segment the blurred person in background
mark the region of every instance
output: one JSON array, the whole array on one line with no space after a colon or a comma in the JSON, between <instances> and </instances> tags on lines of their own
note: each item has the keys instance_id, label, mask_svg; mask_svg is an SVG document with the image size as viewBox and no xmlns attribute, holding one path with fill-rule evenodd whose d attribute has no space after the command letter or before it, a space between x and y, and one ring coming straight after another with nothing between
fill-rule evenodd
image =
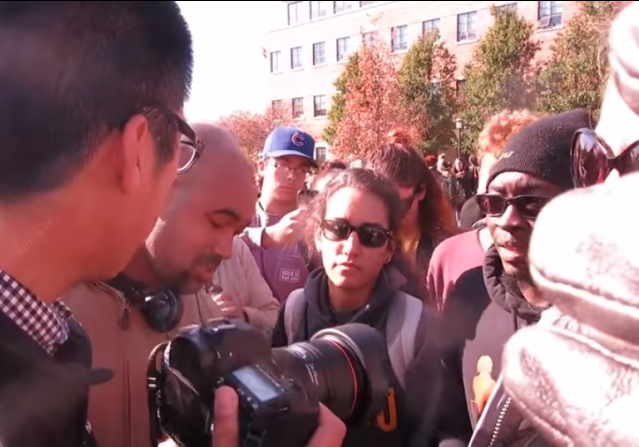
<instances>
[{"instance_id":1,"label":"blurred person in background","mask_svg":"<svg viewBox=\"0 0 639 447\"><path fill-rule=\"evenodd\" d=\"M464 282L457 287L457 283L462 277L466 278L471 272L481 268L484 261L485 253L492 245L492 237L485 223L484 214L479 207L475 197L469 199L477 207L478 213L481 217L481 224L471 230L450 238L435 249L427 276L427 284L429 292L440 310L451 293L457 288L464 289ZM539 116L526 110L504 111L492 117L487 123L479 137L478 153L481 160L480 181L480 191L485 192L485 186L491 169L503 152L508 140L526 126L538 120ZM460 292L463 294L470 293L476 285L472 280L468 284L469 290ZM468 202L462 210L461 220L464 220L464 211ZM478 281L482 282L480 273Z\"/></svg>"},{"instance_id":2,"label":"blurred person in background","mask_svg":"<svg viewBox=\"0 0 639 447\"><path fill-rule=\"evenodd\" d=\"M444 161L439 169L441 175L440 182L440 186L445 196L447 197L457 214L465 200L465 192L459 177L458 178L454 171L453 166L449 161Z\"/></svg>"},{"instance_id":3,"label":"blurred person in background","mask_svg":"<svg viewBox=\"0 0 639 447\"><path fill-rule=\"evenodd\" d=\"M433 446L444 440L464 439L470 434L468 425L458 426L455 413L464 413L463 400L453 398L445 382L439 348L439 322L433 311L424 308L420 300L400 291L394 277L393 263L401 248L395 245L395 236L400 227L401 206L395 185L376 173L366 169L352 169L338 172L313 202L307 222L305 239L321 259L321 266L310 275L303 289L294 291L283 305L273 337L275 347L308 340L320 330L348 323L362 323L379 329L387 338L390 364L385 365L392 383L383 412L371 416L370 423L361 427L349 425L343 447L376 446L392 447L415 446ZM393 341L402 339L413 347L398 351ZM452 402L461 402L461 406L455 409Z\"/></svg>"},{"instance_id":4,"label":"blurred person in background","mask_svg":"<svg viewBox=\"0 0 639 447\"><path fill-rule=\"evenodd\" d=\"M473 196L475 192L475 188L473 174L469 168L468 164L465 159L461 158L455 159L452 168L452 172L455 177L458 181L461 186L464 193L464 200L465 200Z\"/></svg>"},{"instance_id":5,"label":"blurred person in background","mask_svg":"<svg viewBox=\"0 0 639 447\"><path fill-rule=\"evenodd\" d=\"M579 109L539 119L508 139L503 155L490 171L486 193L476 196L481 208L487 216L487 225L494 243L485 254L483 265L465 273L457 280L457 285L443 305L443 343L450 348L446 361L452 374L457 374L464 384L469 417L476 432L489 439L496 439L499 445L512 445L534 437L538 434L525 425L513 424L507 419L501 424L497 415L508 410L501 402L498 408L491 407L491 412L485 409L501 371L501 354L506 341L519 329L536 323L547 304L531 280L528 268L528 246L536 218L543 207L553 198L573 185L570 170L570 150L573 134L578 129L592 125L588 111ZM477 424L485 410L488 423Z\"/></svg>"},{"instance_id":6,"label":"blurred person in background","mask_svg":"<svg viewBox=\"0 0 639 447\"><path fill-rule=\"evenodd\" d=\"M248 306L240 307L240 303L248 303L249 297L233 296L227 281L225 300L234 304L232 316L228 305L214 302L202 287L210 281L221 262L231 259L233 238L245 228L253 213L256 196L251 165L239 148L235 138L227 131L209 124L195 124L194 128L206 150L202 151L196 164L174 183L165 206L146 240L120 274L105 282L88 282L77 284L63 294L61 299L74 313L92 339L94 364L114 372L113 380L90 391L89 417L99 444L104 447L149 446L149 417L147 407L146 371L148 355L155 346L173 336L180 327L193 324L203 324L227 310L227 316L261 324L260 313ZM244 269L238 268L233 274L245 279ZM191 147L185 142L184 152Z\"/></svg>"},{"instance_id":7,"label":"blurred person in background","mask_svg":"<svg viewBox=\"0 0 639 447\"><path fill-rule=\"evenodd\" d=\"M631 417L639 402L639 338L637 268L639 264L636 231L638 215L633 205L639 187L639 166L637 152L639 137L639 41L638 37L639 7L636 2L621 2L629 5L613 22L610 33L610 78L604 95L600 118L594 133L584 128L573 141L573 175L576 186L589 186L607 177L606 184L573 191L553 201L541 214L531 241L530 258L532 278L553 307L544 313L539 325L518 332L507 344L504 355L504 384L515 405L543 434L551 445L578 447L597 445L622 447L639 444L639 427ZM574 371L580 371L579 380L575 380ZM596 431L583 429L597 426Z\"/></svg>"},{"instance_id":8,"label":"blurred person in background","mask_svg":"<svg viewBox=\"0 0 639 447\"><path fill-rule=\"evenodd\" d=\"M256 206L254 217L244 235L244 239L251 250L262 275L280 303L286 298L291 291L302 286L308 275L308 267L300 242L300 215L301 211L298 207L298 193L304 188L307 175L315 165L314 158L315 141L309 134L299 129L291 127L279 126L274 129L265 142L261 160L258 166L262 182L261 196Z\"/></svg>"},{"instance_id":9,"label":"blurred person in background","mask_svg":"<svg viewBox=\"0 0 639 447\"><path fill-rule=\"evenodd\" d=\"M192 129L183 121L182 110L190 89L193 60L191 35L176 2L44 2L25 1L0 3L1 60L0 69L0 135L3 143L0 152L0 280L0 443L5 447L75 447L96 445L87 421L88 385L108 381L111 375L105 370L91 370L91 342L74 315L57 298L74 283L112 277L125 266L155 223L177 174L189 169L197 159L190 156L202 150ZM181 137L194 145L182 152Z\"/></svg>"},{"instance_id":10,"label":"blurred person in background","mask_svg":"<svg viewBox=\"0 0 639 447\"><path fill-rule=\"evenodd\" d=\"M403 216L397 238L397 242L401 247L406 266L405 273L407 283L403 291L420 298L430 305L434 305L426 289L426 276L432 254L436 246L447 238L457 233L455 213L450 203L444 195L438 183L423 159L414 143L408 135L400 131L394 131L389 134L389 141L373 153L370 160L371 168L393 182L396 185L401 202L401 212Z\"/></svg>"}]
</instances>

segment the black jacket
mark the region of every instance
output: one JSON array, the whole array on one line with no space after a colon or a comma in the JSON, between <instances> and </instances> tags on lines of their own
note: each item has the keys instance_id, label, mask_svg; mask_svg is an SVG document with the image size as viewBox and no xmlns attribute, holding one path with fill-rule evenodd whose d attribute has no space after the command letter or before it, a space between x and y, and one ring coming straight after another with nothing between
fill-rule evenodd
<instances>
[{"instance_id":1,"label":"black jacket","mask_svg":"<svg viewBox=\"0 0 639 447\"><path fill-rule=\"evenodd\" d=\"M466 404L473 428L475 429L480 416L480 409L484 409L488 398L494 390L501 372L502 350L508 339L520 328L538 322L542 310L529 304L521 295L514 279L505 274L499 257L494 247L491 247L486 254L484 266L466 273L464 280L468 282L475 281L474 294L452 292L444 307L443 318L444 335L443 342L447 347L445 362L451 372L463 382L466 398ZM503 439L491 445L498 446L517 446L522 438L528 439L535 434L524 423L520 429L508 430L509 440L504 443ZM464 290L469 291L469 284L465 284Z\"/></svg>"},{"instance_id":2,"label":"black jacket","mask_svg":"<svg viewBox=\"0 0 639 447\"><path fill-rule=\"evenodd\" d=\"M90 447L96 444L86 423L88 400L88 388L92 378L89 368L91 358L90 344L81 326L73 320L69 322L70 330L69 340L59 348L53 358L43 348L0 311L0 444L4 447Z\"/></svg>"},{"instance_id":3,"label":"black jacket","mask_svg":"<svg viewBox=\"0 0 639 447\"><path fill-rule=\"evenodd\" d=\"M464 412L463 391L461 387L456 388L448 382L441 363L441 348L439 344L441 328L439 318L429 309L425 308L416 334L414 359L407 371L405 379L407 393L401 386L392 372L392 366L388 362L387 370L392 382L392 390L389 394L386 409L365 427L349 427L343 447L423 447L435 446L446 440L448 446L465 445L470 436L470 426L456 417L455 413ZM320 330L352 322L364 323L384 332L392 298L397 290L397 285L386 272L382 274L367 306L357 311L346 314L338 314L330 306L328 295L328 285L325 272L321 269L311 273L304 288L304 293L307 303L305 314L296 334L292 340L287 339L284 326L284 302L273 335L274 348L306 340Z\"/></svg>"}]
</instances>

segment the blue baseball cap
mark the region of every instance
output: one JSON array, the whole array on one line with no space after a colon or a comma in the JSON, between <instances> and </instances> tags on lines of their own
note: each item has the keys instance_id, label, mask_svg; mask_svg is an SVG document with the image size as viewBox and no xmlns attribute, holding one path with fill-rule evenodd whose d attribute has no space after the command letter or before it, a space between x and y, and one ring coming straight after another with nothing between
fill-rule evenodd
<instances>
[{"instance_id":1,"label":"blue baseball cap","mask_svg":"<svg viewBox=\"0 0 639 447\"><path fill-rule=\"evenodd\" d=\"M305 158L315 165L314 156L315 140L307 133L297 128L284 126L277 126L266 139L262 153L263 157L276 158L286 156L300 156Z\"/></svg>"}]
</instances>

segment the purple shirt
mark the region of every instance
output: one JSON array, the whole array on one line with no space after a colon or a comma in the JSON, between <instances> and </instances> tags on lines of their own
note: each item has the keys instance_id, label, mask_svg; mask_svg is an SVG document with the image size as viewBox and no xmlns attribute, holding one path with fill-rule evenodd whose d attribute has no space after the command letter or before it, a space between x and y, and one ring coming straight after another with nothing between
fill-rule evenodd
<instances>
[{"instance_id":1,"label":"purple shirt","mask_svg":"<svg viewBox=\"0 0 639 447\"><path fill-rule=\"evenodd\" d=\"M303 254L301 243L292 244L266 249L261 247L262 234L265 227L278 223L282 216L271 214L264 211L258 201L256 208L256 213L251 222L250 227L246 229L243 238L253 255L263 277L269 286L276 299L282 304L291 292L304 286L309 273L308 266Z\"/></svg>"}]
</instances>

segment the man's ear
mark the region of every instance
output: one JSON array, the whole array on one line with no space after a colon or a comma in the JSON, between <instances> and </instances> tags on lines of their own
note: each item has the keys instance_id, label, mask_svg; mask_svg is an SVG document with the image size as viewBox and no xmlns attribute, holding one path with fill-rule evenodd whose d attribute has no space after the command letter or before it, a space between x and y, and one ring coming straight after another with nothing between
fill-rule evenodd
<instances>
[{"instance_id":1,"label":"man's ear","mask_svg":"<svg viewBox=\"0 0 639 447\"><path fill-rule=\"evenodd\" d=\"M121 134L121 138L120 159L121 159L119 177L120 186L125 193L129 193L140 187L144 177L154 170L157 156L154 139L151 133L149 122L145 116L139 114L132 117L126 124Z\"/></svg>"},{"instance_id":2,"label":"man's ear","mask_svg":"<svg viewBox=\"0 0 639 447\"><path fill-rule=\"evenodd\" d=\"M262 158L257 162L258 174L261 176L259 177L263 177L264 172L266 165L266 159L264 158Z\"/></svg>"}]
</instances>

